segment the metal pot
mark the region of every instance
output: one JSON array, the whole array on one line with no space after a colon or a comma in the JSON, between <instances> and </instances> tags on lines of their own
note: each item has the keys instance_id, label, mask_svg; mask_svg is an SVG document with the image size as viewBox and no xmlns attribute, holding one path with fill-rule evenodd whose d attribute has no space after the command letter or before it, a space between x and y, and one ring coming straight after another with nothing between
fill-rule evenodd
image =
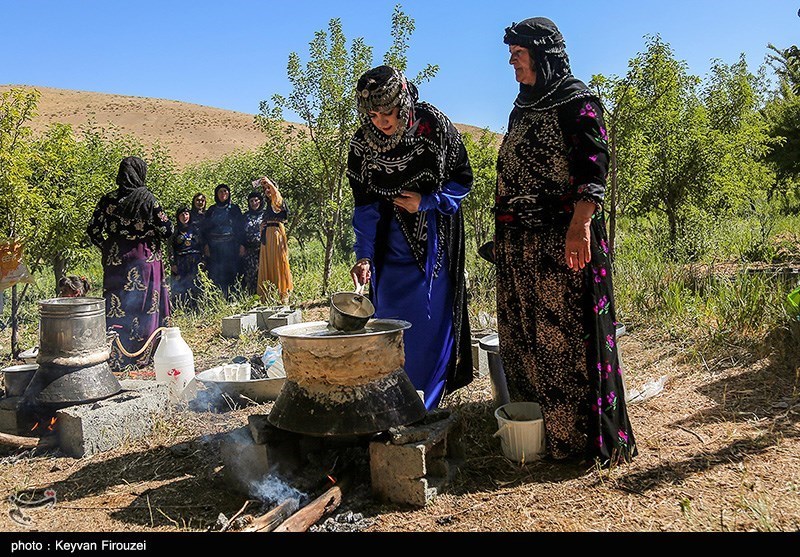
<instances>
[{"instance_id":1,"label":"metal pot","mask_svg":"<svg viewBox=\"0 0 800 557\"><path fill-rule=\"evenodd\" d=\"M21 364L3 368L3 374L6 397L14 397L21 396L31 381L38 368L38 364Z\"/></svg>"},{"instance_id":2,"label":"metal pot","mask_svg":"<svg viewBox=\"0 0 800 557\"><path fill-rule=\"evenodd\" d=\"M105 309L105 299L93 297L62 297L39 301L40 322L39 333L39 352L37 357L38 369L25 392L25 398L30 405L58 408L104 399L119 393L122 389L118 380L113 374L108 364L110 353L110 339L106 330Z\"/></svg>"},{"instance_id":3,"label":"metal pot","mask_svg":"<svg viewBox=\"0 0 800 557\"><path fill-rule=\"evenodd\" d=\"M107 338L105 318L106 304L104 298L88 297L63 297L39 301L40 321L38 363L75 367L88 366L107 361L110 355L110 344Z\"/></svg>"},{"instance_id":4,"label":"metal pot","mask_svg":"<svg viewBox=\"0 0 800 557\"><path fill-rule=\"evenodd\" d=\"M372 434L417 421L425 417L426 409L404 369L403 331L412 325L406 321L386 319L373 319L358 333L335 332L325 321L293 324L273 329L271 334L280 337L286 381L268 416L270 423L278 428L308 435L323 436Z\"/></svg>"},{"instance_id":5,"label":"metal pot","mask_svg":"<svg viewBox=\"0 0 800 557\"><path fill-rule=\"evenodd\" d=\"M358 292L338 292L331 295L330 305L329 324L337 330L347 332L353 332L362 330L375 313L375 308L371 301L365 296Z\"/></svg>"}]
</instances>

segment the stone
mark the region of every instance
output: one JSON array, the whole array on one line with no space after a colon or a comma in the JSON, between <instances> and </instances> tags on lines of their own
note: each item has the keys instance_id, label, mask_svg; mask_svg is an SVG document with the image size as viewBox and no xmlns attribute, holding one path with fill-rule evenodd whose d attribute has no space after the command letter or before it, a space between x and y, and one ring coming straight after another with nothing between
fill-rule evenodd
<instances>
[{"instance_id":1,"label":"stone","mask_svg":"<svg viewBox=\"0 0 800 557\"><path fill-rule=\"evenodd\" d=\"M30 430L33 425L33 421L29 419L25 419L20 411L22 404L22 397L5 397L0 400L0 431L6 433L13 435L26 435L30 433Z\"/></svg>"}]
</instances>

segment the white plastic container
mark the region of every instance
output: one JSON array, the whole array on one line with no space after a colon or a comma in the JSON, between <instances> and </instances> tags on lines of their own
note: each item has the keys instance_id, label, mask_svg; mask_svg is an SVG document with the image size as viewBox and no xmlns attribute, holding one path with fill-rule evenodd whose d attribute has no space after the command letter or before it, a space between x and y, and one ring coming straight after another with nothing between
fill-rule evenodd
<instances>
[{"instance_id":1,"label":"white plastic container","mask_svg":"<svg viewBox=\"0 0 800 557\"><path fill-rule=\"evenodd\" d=\"M515 402L503 405L496 409L494 414L499 428L494 437L500 437L502 450L505 457L511 460L522 463L538 460L545 454L545 434L543 418L540 405L533 402Z\"/></svg>"},{"instance_id":2,"label":"white plastic container","mask_svg":"<svg viewBox=\"0 0 800 557\"><path fill-rule=\"evenodd\" d=\"M155 378L158 383L168 384L170 388L170 397L173 402L186 401L190 400L195 396L197 387L195 379L195 374L193 353L191 349L182 337L178 327L168 327L162 332L159 344L154 355Z\"/></svg>"}]
</instances>

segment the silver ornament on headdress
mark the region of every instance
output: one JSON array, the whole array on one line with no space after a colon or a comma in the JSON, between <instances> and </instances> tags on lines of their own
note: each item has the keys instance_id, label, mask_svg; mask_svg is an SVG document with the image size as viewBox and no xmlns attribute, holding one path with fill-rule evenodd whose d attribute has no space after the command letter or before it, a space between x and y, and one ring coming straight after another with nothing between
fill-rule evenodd
<instances>
[{"instance_id":1,"label":"silver ornament on headdress","mask_svg":"<svg viewBox=\"0 0 800 557\"><path fill-rule=\"evenodd\" d=\"M378 152L386 152L398 145L407 129L410 116L413 109L413 100L406 79L400 71L393 69L392 73L382 85L375 87L376 81L370 78L363 89L357 93L357 97L359 117L366 141L371 148ZM388 112L398 106L398 126L392 136L387 136L375 127L370 118L370 112Z\"/></svg>"}]
</instances>

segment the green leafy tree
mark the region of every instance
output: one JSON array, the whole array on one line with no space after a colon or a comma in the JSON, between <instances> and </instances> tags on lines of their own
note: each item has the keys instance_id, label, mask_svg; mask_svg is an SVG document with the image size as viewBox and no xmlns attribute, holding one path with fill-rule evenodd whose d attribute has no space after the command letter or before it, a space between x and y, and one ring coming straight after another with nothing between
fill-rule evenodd
<instances>
[{"instance_id":1,"label":"green leafy tree","mask_svg":"<svg viewBox=\"0 0 800 557\"><path fill-rule=\"evenodd\" d=\"M496 183L496 168L498 149L498 136L487 128L482 130L480 134L475 137L468 133L461 134L468 154L473 174L473 184L469 195L465 198L462 206L465 219L467 237L472 240L476 249L491 238L493 233L493 215L488 209L494 205L494 198Z\"/></svg>"},{"instance_id":2,"label":"green leafy tree","mask_svg":"<svg viewBox=\"0 0 800 557\"><path fill-rule=\"evenodd\" d=\"M272 102L262 101L256 121L268 137L264 147L267 152L284 155L281 172L291 175L299 187L293 192L295 205L314 208L325 252L322 282L322 295L327 293L336 246L344 244L341 237L349 228L342 219L350 207L350 196L345 196L346 186L345 174L349 142L358 126L354 87L359 77L372 66L372 47L365 44L363 38L357 38L348 43L343 31L341 19L330 19L327 31L319 30L309 44L309 58L304 66L297 52L290 54L287 69L291 90L289 96L273 95ZM384 60L405 70L408 41L413 29L413 20L405 15L398 4L392 18L392 44ZM283 110L292 111L302 119L302 124L285 126ZM417 78L424 79L432 77L437 69L429 65Z\"/></svg>"},{"instance_id":3,"label":"green leafy tree","mask_svg":"<svg viewBox=\"0 0 800 557\"><path fill-rule=\"evenodd\" d=\"M624 101L617 110L618 126L616 130L616 164L619 169L619 186L620 200L625 195L626 210L633 215L645 215L652 211L660 212L666 216L669 246L676 246L683 219L691 205L703 206L712 190L708 152L708 115L697 93L699 78L688 74L685 62L676 60L670 45L656 35L647 38L646 52L640 53L629 62L629 70L624 80L615 91L618 99L622 99L623 88L630 88ZM628 112L623 118L621 110Z\"/></svg>"},{"instance_id":4,"label":"green leafy tree","mask_svg":"<svg viewBox=\"0 0 800 557\"><path fill-rule=\"evenodd\" d=\"M711 208L717 214L751 205L757 198L766 192L766 185L773 181L772 172L762 161L769 148L770 142L767 123L759 110L766 92L761 85L765 81L762 67L760 76L753 75L748 69L743 53L737 62L729 65L714 59L703 93L703 102L708 113L709 125L707 157L710 163L709 179L712 187L706 200L706 206Z\"/></svg>"},{"instance_id":5,"label":"green leafy tree","mask_svg":"<svg viewBox=\"0 0 800 557\"><path fill-rule=\"evenodd\" d=\"M775 53L768 56L768 62L779 78L778 88L762 110L769 129L768 133L773 141L764 159L775 170L775 179L770 191L771 195L780 194L787 203L793 193L796 201L800 196L800 50L795 46L781 50L771 44L767 46Z\"/></svg>"},{"instance_id":6,"label":"green leafy tree","mask_svg":"<svg viewBox=\"0 0 800 557\"><path fill-rule=\"evenodd\" d=\"M794 45L786 49L780 49L770 43L767 48L773 52L767 54L767 63L774 69L776 74L781 81L789 86L795 95L800 95L800 49Z\"/></svg>"},{"instance_id":7,"label":"green leafy tree","mask_svg":"<svg viewBox=\"0 0 800 557\"><path fill-rule=\"evenodd\" d=\"M0 222L0 239L23 243L23 250L28 239L35 229L35 219L31 216L29 207L42 203L40 194L28 181L31 171L31 165L34 155L30 142L31 132L28 124L35 115L40 94L36 89L27 90L19 88L13 88L0 94L0 215L4 215ZM27 283L19 296L17 290L17 285L12 285L11 304L11 349L13 358L20 352L18 315L21 299L27 288Z\"/></svg>"}]
</instances>

